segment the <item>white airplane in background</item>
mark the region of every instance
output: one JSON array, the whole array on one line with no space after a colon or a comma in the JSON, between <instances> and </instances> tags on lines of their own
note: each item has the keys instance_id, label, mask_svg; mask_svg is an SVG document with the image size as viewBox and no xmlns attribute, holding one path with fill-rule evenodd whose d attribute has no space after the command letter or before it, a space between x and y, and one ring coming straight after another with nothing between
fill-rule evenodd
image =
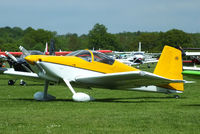
<instances>
[{"instance_id":1,"label":"white airplane in background","mask_svg":"<svg viewBox=\"0 0 200 134\"><path fill-rule=\"evenodd\" d=\"M137 65L149 63L154 63L159 61L155 58L151 58L153 57L149 54L147 54L143 51L141 51L141 42L139 42L139 44L138 51L128 52L115 52L116 54L125 53L126 55L126 57L125 58L117 59L119 61L130 66L135 65Z\"/></svg>"},{"instance_id":2,"label":"white airplane in background","mask_svg":"<svg viewBox=\"0 0 200 134\"><path fill-rule=\"evenodd\" d=\"M196 64L200 64L200 52L185 52L186 57L187 56L190 56L191 60L193 64L193 67L189 66L183 66L183 70L187 70L200 71L200 67L197 67Z\"/></svg>"},{"instance_id":3,"label":"white airplane in background","mask_svg":"<svg viewBox=\"0 0 200 134\"><path fill-rule=\"evenodd\" d=\"M65 83L73 95L72 97L74 101L89 101L94 99L88 95L81 92L76 92L72 86L85 86L93 88L101 88L123 90L130 90L145 91L165 93L182 93L184 90L184 84L185 82L181 73L182 71L182 58L181 51L173 47L165 46L155 69L153 73L151 73L134 68L119 62L101 53L95 51L85 50L74 51L67 56L59 56L37 55L30 55L24 58L30 65L33 71L34 72L22 72L7 68L0 68L0 74L10 75L18 77L26 77L38 79L43 79L45 82L44 88L44 92L38 92L33 95L36 100L51 100L56 98L51 95L47 94L49 82L61 83Z\"/></svg>"},{"instance_id":4,"label":"white airplane in background","mask_svg":"<svg viewBox=\"0 0 200 134\"><path fill-rule=\"evenodd\" d=\"M193 63L193 66L183 66L183 70L182 74L187 76L194 77L198 76L199 78L200 74L200 67L195 65L198 64L199 66L200 62L200 52L185 52L185 54L184 52L185 56L189 56L190 58L190 60L184 60L183 63ZM199 48L184 48L187 50L200 50Z\"/></svg>"}]
</instances>

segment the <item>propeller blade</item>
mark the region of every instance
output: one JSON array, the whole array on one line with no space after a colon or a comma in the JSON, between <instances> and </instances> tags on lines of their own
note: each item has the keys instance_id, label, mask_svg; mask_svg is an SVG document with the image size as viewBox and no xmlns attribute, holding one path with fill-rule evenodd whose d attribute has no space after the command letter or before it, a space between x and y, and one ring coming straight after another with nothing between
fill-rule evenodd
<instances>
[{"instance_id":1,"label":"propeller blade","mask_svg":"<svg viewBox=\"0 0 200 134\"><path fill-rule=\"evenodd\" d=\"M8 55L13 61L17 62L17 58L16 60L15 56L13 56L13 55L6 51L5 50L6 55Z\"/></svg>"},{"instance_id":2,"label":"propeller blade","mask_svg":"<svg viewBox=\"0 0 200 134\"><path fill-rule=\"evenodd\" d=\"M19 48L25 56L31 55L30 54L30 52L23 47L21 45Z\"/></svg>"}]
</instances>

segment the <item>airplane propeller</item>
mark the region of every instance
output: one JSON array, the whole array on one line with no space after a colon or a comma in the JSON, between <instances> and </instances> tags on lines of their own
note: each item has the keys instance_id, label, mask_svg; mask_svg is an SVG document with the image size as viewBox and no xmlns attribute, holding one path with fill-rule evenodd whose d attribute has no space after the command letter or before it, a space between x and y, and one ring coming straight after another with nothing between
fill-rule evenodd
<instances>
[{"instance_id":1,"label":"airplane propeller","mask_svg":"<svg viewBox=\"0 0 200 134\"><path fill-rule=\"evenodd\" d=\"M24 59L18 59L14 56L8 52L7 51L5 52L11 60L8 60L10 67L14 66L12 67L17 71L19 71L32 72L29 66Z\"/></svg>"}]
</instances>

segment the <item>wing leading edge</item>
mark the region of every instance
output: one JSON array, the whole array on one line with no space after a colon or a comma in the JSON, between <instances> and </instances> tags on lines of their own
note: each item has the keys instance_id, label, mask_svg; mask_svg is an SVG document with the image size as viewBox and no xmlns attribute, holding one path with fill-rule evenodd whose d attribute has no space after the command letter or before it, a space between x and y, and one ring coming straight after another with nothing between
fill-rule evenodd
<instances>
[{"instance_id":1,"label":"wing leading edge","mask_svg":"<svg viewBox=\"0 0 200 134\"><path fill-rule=\"evenodd\" d=\"M17 78L23 79L21 78L32 79L38 79L39 78L37 74L35 73L26 72L16 71L12 68L0 68L0 74L2 74L10 76Z\"/></svg>"}]
</instances>

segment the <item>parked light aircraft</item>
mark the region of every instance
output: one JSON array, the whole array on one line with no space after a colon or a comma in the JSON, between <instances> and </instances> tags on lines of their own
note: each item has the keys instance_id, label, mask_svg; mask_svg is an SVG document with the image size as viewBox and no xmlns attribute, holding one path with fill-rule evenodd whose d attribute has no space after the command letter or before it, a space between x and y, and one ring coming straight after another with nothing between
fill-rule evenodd
<instances>
[{"instance_id":1,"label":"parked light aircraft","mask_svg":"<svg viewBox=\"0 0 200 134\"><path fill-rule=\"evenodd\" d=\"M193 62L193 66L183 66L183 70L185 70L181 73L184 75L192 77L199 77L200 75L200 67L196 66L197 63L199 66L200 62L200 52L185 52L186 57L187 56L190 56L191 62L192 64ZM190 49L186 48L189 50L200 50L199 48L188 48Z\"/></svg>"},{"instance_id":2,"label":"parked light aircraft","mask_svg":"<svg viewBox=\"0 0 200 134\"><path fill-rule=\"evenodd\" d=\"M153 57L149 54L148 55L143 52L133 52L129 54L128 55L126 58L116 59L116 60L121 62L130 66L135 65L145 64L154 63L158 62L159 61L155 58L151 58Z\"/></svg>"},{"instance_id":3,"label":"parked light aircraft","mask_svg":"<svg viewBox=\"0 0 200 134\"><path fill-rule=\"evenodd\" d=\"M193 67L189 66L183 66L183 70L187 70L200 71L200 67L197 67L196 64L198 64L199 66L200 62L200 52L185 52L185 55L190 57L191 61L190 63L193 63ZM188 60L186 63L189 62ZM183 63L185 63L184 60Z\"/></svg>"},{"instance_id":4,"label":"parked light aircraft","mask_svg":"<svg viewBox=\"0 0 200 134\"><path fill-rule=\"evenodd\" d=\"M190 70L186 70L181 73L186 76L199 78L200 76L200 71Z\"/></svg>"},{"instance_id":5,"label":"parked light aircraft","mask_svg":"<svg viewBox=\"0 0 200 134\"><path fill-rule=\"evenodd\" d=\"M119 61L130 66L135 65L146 64L158 62L159 61L155 58L151 58L153 57L151 55L146 53L143 51L141 51L141 42L139 42L138 51L128 52L115 52L115 54L119 54L122 53L126 54L126 57L116 59ZM149 64L148 66L150 67Z\"/></svg>"},{"instance_id":6,"label":"parked light aircraft","mask_svg":"<svg viewBox=\"0 0 200 134\"><path fill-rule=\"evenodd\" d=\"M151 73L134 68L119 62L109 57L104 54L94 51L86 50L81 50L70 53L68 56L58 56L36 55L30 55L24 58L30 65L34 72L34 73L27 72L23 72L15 71L12 69L1 68L0 71L1 74L17 76L24 77L29 77L38 79L44 79L45 83L44 88L44 92L38 92L33 95L36 100L48 100L55 99L55 97L51 95L47 94L49 81L60 83L65 83L73 95L72 97L74 101L89 101L93 99L87 94L79 92L76 92L72 86L83 86L99 88L113 89L146 91L166 93L182 93L184 90L184 82L182 74L182 60L181 51L175 48L165 46L162 53L158 63L153 73Z\"/></svg>"}]
</instances>

